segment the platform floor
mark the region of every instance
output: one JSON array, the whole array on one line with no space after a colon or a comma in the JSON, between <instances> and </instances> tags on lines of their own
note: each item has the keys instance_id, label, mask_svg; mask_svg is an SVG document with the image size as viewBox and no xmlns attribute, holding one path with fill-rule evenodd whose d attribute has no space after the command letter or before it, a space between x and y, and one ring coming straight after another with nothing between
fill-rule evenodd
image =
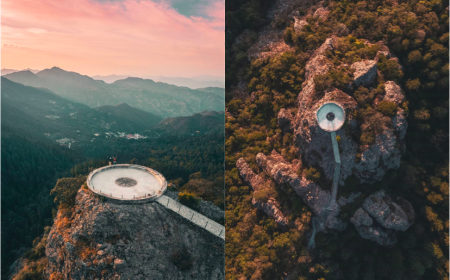
<instances>
[{"instance_id":1,"label":"platform floor","mask_svg":"<svg viewBox=\"0 0 450 280\"><path fill-rule=\"evenodd\" d=\"M91 184L95 192L100 192L121 199L132 199L135 197L141 197L147 195L152 195L163 189L158 179L150 173L143 170L128 168L114 168L112 169L107 169L94 175L91 180ZM137 182L137 184L131 187L127 187L119 186L115 181L120 178L131 178Z\"/></svg>"}]
</instances>

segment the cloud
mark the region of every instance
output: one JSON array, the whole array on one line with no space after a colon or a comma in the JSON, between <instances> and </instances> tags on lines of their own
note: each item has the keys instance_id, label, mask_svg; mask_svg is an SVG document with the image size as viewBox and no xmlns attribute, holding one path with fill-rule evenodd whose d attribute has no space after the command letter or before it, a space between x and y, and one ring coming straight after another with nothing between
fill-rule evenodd
<instances>
[{"instance_id":1,"label":"cloud","mask_svg":"<svg viewBox=\"0 0 450 280\"><path fill-rule=\"evenodd\" d=\"M198 7L202 9L198 16L182 14L168 2L125 0L121 1L63 0L56 1L50 0L33 1L29 0L2 0L2 39L4 44L22 46L16 49L2 46L3 67L44 69L56 65L64 69L90 75L99 74L157 75L188 76L207 74L224 76L224 1L202 2Z\"/></svg>"}]
</instances>

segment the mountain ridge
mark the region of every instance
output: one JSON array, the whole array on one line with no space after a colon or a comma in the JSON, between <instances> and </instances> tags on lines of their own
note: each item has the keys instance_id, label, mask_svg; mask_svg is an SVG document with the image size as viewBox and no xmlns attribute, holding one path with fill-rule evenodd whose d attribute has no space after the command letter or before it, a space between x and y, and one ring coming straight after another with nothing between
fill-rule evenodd
<instances>
[{"instance_id":1,"label":"mountain ridge","mask_svg":"<svg viewBox=\"0 0 450 280\"><path fill-rule=\"evenodd\" d=\"M87 105L92 108L107 105L116 105L122 103L126 103L133 107L164 117L169 117L186 116L206 110L223 110L224 106L224 98L216 94L211 94L204 90L194 90L187 87L180 87L148 79L136 78L129 78L122 80L116 81L112 84L108 84L102 81L95 80L88 76L73 72L67 71L57 67L43 70L35 74L29 71L21 71L2 76L15 82L30 86L47 88L54 92L58 95L69 100Z\"/></svg>"}]
</instances>

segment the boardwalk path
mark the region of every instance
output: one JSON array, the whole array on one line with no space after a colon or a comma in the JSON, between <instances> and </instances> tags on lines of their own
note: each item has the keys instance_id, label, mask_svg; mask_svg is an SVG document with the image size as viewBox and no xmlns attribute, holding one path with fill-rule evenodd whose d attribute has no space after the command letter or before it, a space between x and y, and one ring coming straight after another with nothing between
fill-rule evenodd
<instances>
[{"instance_id":1,"label":"boardwalk path","mask_svg":"<svg viewBox=\"0 0 450 280\"><path fill-rule=\"evenodd\" d=\"M165 195L162 195L155 201L170 210L176 213L195 224L200 227L205 229L211 233L225 240L225 227L216 222L197 212L185 206L171 198Z\"/></svg>"}]
</instances>

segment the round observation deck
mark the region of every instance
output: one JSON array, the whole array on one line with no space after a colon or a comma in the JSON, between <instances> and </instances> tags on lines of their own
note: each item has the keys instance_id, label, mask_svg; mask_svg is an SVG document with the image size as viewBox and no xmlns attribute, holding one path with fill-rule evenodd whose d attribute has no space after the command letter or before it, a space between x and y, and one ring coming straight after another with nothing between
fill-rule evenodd
<instances>
[{"instance_id":1,"label":"round observation deck","mask_svg":"<svg viewBox=\"0 0 450 280\"><path fill-rule=\"evenodd\" d=\"M343 108L338 104L333 102L329 102L322 105L318 110L316 114L319 126L324 130L328 132L331 132L339 130L345 122L345 112Z\"/></svg>"},{"instance_id":2,"label":"round observation deck","mask_svg":"<svg viewBox=\"0 0 450 280\"><path fill-rule=\"evenodd\" d=\"M87 184L90 190L97 194L111 199L123 201L138 201L136 202L152 201L163 195L167 188L167 182L163 176L158 172L150 168L142 166L130 164L117 164L99 168L90 173L87 179Z\"/></svg>"}]
</instances>

